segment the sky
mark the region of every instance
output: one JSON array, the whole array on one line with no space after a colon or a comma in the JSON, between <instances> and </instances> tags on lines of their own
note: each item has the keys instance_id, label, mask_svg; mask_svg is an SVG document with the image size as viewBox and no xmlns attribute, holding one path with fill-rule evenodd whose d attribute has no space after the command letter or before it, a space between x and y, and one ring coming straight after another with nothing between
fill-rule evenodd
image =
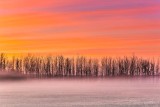
<instances>
[{"instance_id":1,"label":"sky","mask_svg":"<svg viewBox=\"0 0 160 107\"><path fill-rule=\"evenodd\" d=\"M76 55L81 55L98 57L103 56L126 56L135 55L143 57L160 57L160 0L0 0L0 52L9 53L29 53L65 55L73 56Z\"/></svg>"}]
</instances>

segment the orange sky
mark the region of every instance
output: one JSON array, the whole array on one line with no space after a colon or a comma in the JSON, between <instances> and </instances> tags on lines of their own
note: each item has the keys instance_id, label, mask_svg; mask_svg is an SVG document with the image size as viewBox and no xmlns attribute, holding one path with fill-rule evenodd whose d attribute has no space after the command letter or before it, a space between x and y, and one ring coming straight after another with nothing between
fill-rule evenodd
<instances>
[{"instance_id":1,"label":"orange sky","mask_svg":"<svg viewBox=\"0 0 160 107\"><path fill-rule=\"evenodd\" d=\"M160 57L160 0L93 0L1 0L0 3L0 52L11 53L32 53L51 54L74 55L99 56L125 56L136 54L134 55L145 57Z\"/></svg>"}]
</instances>

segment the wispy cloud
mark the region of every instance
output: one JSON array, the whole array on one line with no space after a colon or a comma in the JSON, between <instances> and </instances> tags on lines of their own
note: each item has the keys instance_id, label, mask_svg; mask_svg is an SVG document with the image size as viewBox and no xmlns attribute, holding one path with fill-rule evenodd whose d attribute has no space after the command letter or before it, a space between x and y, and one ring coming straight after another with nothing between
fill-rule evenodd
<instances>
[{"instance_id":1,"label":"wispy cloud","mask_svg":"<svg viewBox=\"0 0 160 107\"><path fill-rule=\"evenodd\" d=\"M158 50L160 46L160 30L159 32L160 24L160 0L95 0L0 0L0 40L1 42L0 47L2 51L15 52L25 52L29 51L33 52L37 51L42 52L60 52L68 54L79 53L98 54L103 53L107 55L108 51L99 51L109 49L115 53L122 51L127 54L134 52L141 54L154 53L151 55L157 55L160 53ZM150 49L154 47L154 51ZM79 51L81 50L85 52Z\"/></svg>"}]
</instances>

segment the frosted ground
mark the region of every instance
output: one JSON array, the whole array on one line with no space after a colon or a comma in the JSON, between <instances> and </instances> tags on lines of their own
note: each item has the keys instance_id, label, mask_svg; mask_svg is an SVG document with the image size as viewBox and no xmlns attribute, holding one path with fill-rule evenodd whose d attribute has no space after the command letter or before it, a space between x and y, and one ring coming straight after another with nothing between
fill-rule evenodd
<instances>
[{"instance_id":1,"label":"frosted ground","mask_svg":"<svg viewBox=\"0 0 160 107\"><path fill-rule=\"evenodd\" d=\"M130 78L124 79L120 78L104 79L96 78L98 79L59 79L39 80L33 80L9 81L1 81L0 84L0 106L3 107L129 107L160 107L160 80L157 76L156 78Z\"/></svg>"}]
</instances>

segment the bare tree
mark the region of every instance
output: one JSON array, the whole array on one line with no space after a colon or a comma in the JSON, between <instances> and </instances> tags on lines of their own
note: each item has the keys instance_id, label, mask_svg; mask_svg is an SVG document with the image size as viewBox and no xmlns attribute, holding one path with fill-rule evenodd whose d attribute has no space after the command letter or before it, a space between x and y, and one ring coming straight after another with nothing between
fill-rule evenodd
<instances>
[{"instance_id":1,"label":"bare tree","mask_svg":"<svg viewBox=\"0 0 160 107\"><path fill-rule=\"evenodd\" d=\"M71 76L71 75L72 71L71 73L72 68L72 64L71 59L67 58L65 60L65 68L64 66L65 70L65 76Z\"/></svg>"},{"instance_id":2,"label":"bare tree","mask_svg":"<svg viewBox=\"0 0 160 107\"><path fill-rule=\"evenodd\" d=\"M37 57L32 55L28 55L22 58L18 57L16 58L14 57L10 60L8 60L6 55L2 53L1 55L0 53L0 70L11 70L12 72L17 71L17 72L38 77L43 77L64 76L128 76L147 75L145 76L154 75L159 75L159 61L145 59L136 57L137 56L119 58L115 58L105 57L101 59L91 58L87 58L83 56L77 57L76 59L74 58L70 58L68 57L66 58L62 56L56 56L53 58L52 56L44 57Z\"/></svg>"},{"instance_id":3,"label":"bare tree","mask_svg":"<svg viewBox=\"0 0 160 107\"><path fill-rule=\"evenodd\" d=\"M96 59L94 59L93 62L93 74L94 76L98 76L99 68L99 61Z\"/></svg>"},{"instance_id":4,"label":"bare tree","mask_svg":"<svg viewBox=\"0 0 160 107\"><path fill-rule=\"evenodd\" d=\"M58 67L57 71L58 69L57 74L59 76L64 76L64 57L63 56L58 56L57 58L58 64L57 68Z\"/></svg>"},{"instance_id":5,"label":"bare tree","mask_svg":"<svg viewBox=\"0 0 160 107\"><path fill-rule=\"evenodd\" d=\"M85 64L86 58L82 56L81 57L77 57L76 62L76 75L79 76L83 76L85 70L84 67L85 69Z\"/></svg>"},{"instance_id":6,"label":"bare tree","mask_svg":"<svg viewBox=\"0 0 160 107\"><path fill-rule=\"evenodd\" d=\"M5 70L6 69L6 65L7 59L4 53L3 53L1 54L0 55L0 68L1 70Z\"/></svg>"}]
</instances>

